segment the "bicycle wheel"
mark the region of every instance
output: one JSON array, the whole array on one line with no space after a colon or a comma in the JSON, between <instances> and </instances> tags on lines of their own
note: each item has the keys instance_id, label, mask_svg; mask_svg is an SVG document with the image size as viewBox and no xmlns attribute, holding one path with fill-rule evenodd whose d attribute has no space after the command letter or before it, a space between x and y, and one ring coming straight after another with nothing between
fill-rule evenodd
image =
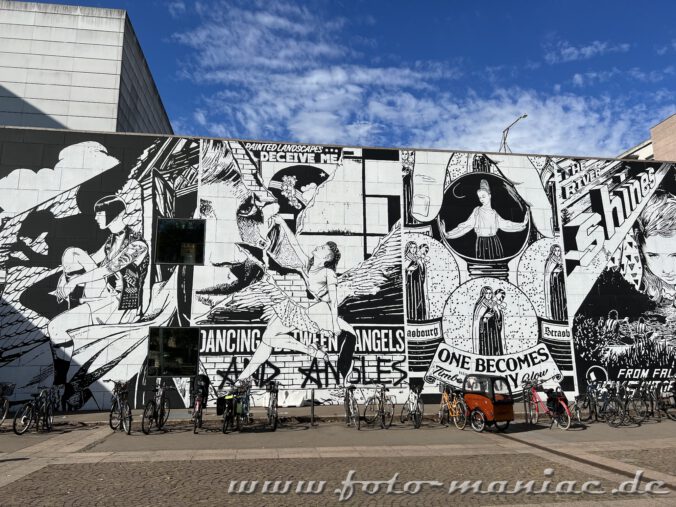
<instances>
[{"instance_id":1,"label":"bicycle wheel","mask_svg":"<svg viewBox=\"0 0 676 507\"><path fill-rule=\"evenodd\" d=\"M650 410L649 405L644 399L631 399L628 404L628 414L633 423L639 425L647 419Z\"/></svg>"},{"instance_id":2,"label":"bicycle wheel","mask_svg":"<svg viewBox=\"0 0 676 507\"><path fill-rule=\"evenodd\" d=\"M350 402L350 419L352 424L359 430L360 428L360 422L361 418L360 417L358 405L356 399L353 397L351 397Z\"/></svg>"},{"instance_id":3,"label":"bicycle wheel","mask_svg":"<svg viewBox=\"0 0 676 507\"><path fill-rule=\"evenodd\" d=\"M268 405L268 414L267 412L268 420L268 424L272 432L276 431L278 423L278 417L277 394L275 393L271 393Z\"/></svg>"},{"instance_id":4,"label":"bicycle wheel","mask_svg":"<svg viewBox=\"0 0 676 507\"><path fill-rule=\"evenodd\" d=\"M1 402L0 400L0 426L2 426L8 414L9 410L9 399L3 397Z\"/></svg>"},{"instance_id":5,"label":"bicycle wheel","mask_svg":"<svg viewBox=\"0 0 676 507\"><path fill-rule=\"evenodd\" d=\"M424 406L422 400L418 398L416 405L415 411L413 413L413 418L414 428L418 430L421 426L424 412Z\"/></svg>"},{"instance_id":6,"label":"bicycle wheel","mask_svg":"<svg viewBox=\"0 0 676 507\"><path fill-rule=\"evenodd\" d=\"M132 417L130 405L126 400L121 403L121 417L122 427L128 436L131 434L131 427Z\"/></svg>"},{"instance_id":7,"label":"bicycle wheel","mask_svg":"<svg viewBox=\"0 0 676 507\"><path fill-rule=\"evenodd\" d=\"M470 423L473 430L477 432L483 432L486 423L484 414L478 409L474 409L470 415Z\"/></svg>"},{"instance_id":8,"label":"bicycle wheel","mask_svg":"<svg viewBox=\"0 0 676 507\"><path fill-rule=\"evenodd\" d=\"M659 410L670 419L676 421L676 399L673 395L669 396L667 392L659 397L656 403L658 412Z\"/></svg>"},{"instance_id":9,"label":"bicycle wheel","mask_svg":"<svg viewBox=\"0 0 676 507\"><path fill-rule=\"evenodd\" d=\"M566 430L570 427L571 421L570 413L568 412L566 404L560 399L559 404L560 404L558 412L553 416L559 428L563 430Z\"/></svg>"},{"instance_id":10,"label":"bicycle wheel","mask_svg":"<svg viewBox=\"0 0 676 507\"><path fill-rule=\"evenodd\" d=\"M53 426L53 422L54 416L53 411L53 407L51 403L47 402L44 408L44 422L43 426L44 430L48 431L48 432L52 430Z\"/></svg>"},{"instance_id":11,"label":"bicycle wheel","mask_svg":"<svg viewBox=\"0 0 676 507\"><path fill-rule=\"evenodd\" d=\"M528 413L529 423L534 425L538 423L539 419L539 410L538 403L532 400L530 400L528 404Z\"/></svg>"},{"instance_id":12,"label":"bicycle wheel","mask_svg":"<svg viewBox=\"0 0 676 507\"><path fill-rule=\"evenodd\" d=\"M381 427L384 429L389 429L391 426L393 421L395 410L395 404L391 398L386 398L383 402L383 409L381 421Z\"/></svg>"},{"instance_id":13,"label":"bicycle wheel","mask_svg":"<svg viewBox=\"0 0 676 507\"><path fill-rule=\"evenodd\" d=\"M121 414L119 402L116 397L113 401L110 411L109 418L109 424L110 428L114 431L120 427L121 421Z\"/></svg>"},{"instance_id":14,"label":"bicycle wheel","mask_svg":"<svg viewBox=\"0 0 676 507\"><path fill-rule=\"evenodd\" d=\"M31 426L35 417L33 404L29 402L21 407L16 413L13 420L13 430L15 434L20 435L24 434Z\"/></svg>"},{"instance_id":15,"label":"bicycle wheel","mask_svg":"<svg viewBox=\"0 0 676 507\"><path fill-rule=\"evenodd\" d=\"M609 400L605 409L603 412L607 424L612 427L619 427L623 423L625 415L625 410L623 405L619 399L612 398L614 399Z\"/></svg>"},{"instance_id":16,"label":"bicycle wheel","mask_svg":"<svg viewBox=\"0 0 676 507\"><path fill-rule=\"evenodd\" d=\"M453 421L457 429L463 430L466 425L467 419L467 411L468 411L466 403L462 400L459 400L457 404L456 410L456 414L454 414Z\"/></svg>"},{"instance_id":17,"label":"bicycle wheel","mask_svg":"<svg viewBox=\"0 0 676 507\"><path fill-rule=\"evenodd\" d=\"M400 415L400 423L404 424L409 418L411 414L411 412L409 409L409 402L408 400L403 404L402 409Z\"/></svg>"},{"instance_id":18,"label":"bicycle wheel","mask_svg":"<svg viewBox=\"0 0 676 507\"><path fill-rule=\"evenodd\" d=\"M169 417L170 412L169 399L165 396L162 400L162 405L160 408L159 416L157 422L158 429L162 429Z\"/></svg>"},{"instance_id":19,"label":"bicycle wheel","mask_svg":"<svg viewBox=\"0 0 676 507\"><path fill-rule=\"evenodd\" d=\"M143 433L147 435L149 434L152 427L156 422L156 418L157 408L156 404L154 400L149 400L146 405L143 413L142 420L141 424Z\"/></svg>"},{"instance_id":20,"label":"bicycle wheel","mask_svg":"<svg viewBox=\"0 0 676 507\"><path fill-rule=\"evenodd\" d=\"M226 399L226 405L223 412L222 433L227 434L229 428L231 428L233 424L232 418L233 416L232 410Z\"/></svg>"},{"instance_id":21,"label":"bicycle wheel","mask_svg":"<svg viewBox=\"0 0 676 507\"><path fill-rule=\"evenodd\" d=\"M659 386L657 390L657 400L658 410L660 410L670 419L676 421L676 391L672 390L670 382L666 382L662 384L666 387Z\"/></svg>"},{"instance_id":22,"label":"bicycle wheel","mask_svg":"<svg viewBox=\"0 0 676 507\"><path fill-rule=\"evenodd\" d=\"M443 402L438 413L438 421L441 425L448 426L449 424L449 416L450 418L448 406L444 403Z\"/></svg>"},{"instance_id":23,"label":"bicycle wheel","mask_svg":"<svg viewBox=\"0 0 676 507\"><path fill-rule=\"evenodd\" d=\"M199 407L195 407L197 408L194 408L193 419L193 433L197 435L199 429L201 425L201 410Z\"/></svg>"},{"instance_id":24,"label":"bicycle wheel","mask_svg":"<svg viewBox=\"0 0 676 507\"><path fill-rule=\"evenodd\" d=\"M379 413L379 405L377 397L370 397L367 401L365 406L364 413L364 419L365 423L369 425L373 425L378 417Z\"/></svg>"},{"instance_id":25,"label":"bicycle wheel","mask_svg":"<svg viewBox=\"0 0 676 507\"><path fill-rule=\"evenodd\" d=\"M496 420L495 425L498 431L503 432L507 430L510 424L510 421L497 421Z\"/></svg>"},{"instance_id":26,"label":"bicycle wheel","mask_svg":"<svg viewBox=\"0 0 676 507\"><path fill-rule=\"evenodd\" d=\"M591 421L593 414L593 408L592 403L588 395L578 397L576 401L578 410L577 412L579 415L579 422L587 422Z\"/></svg>"}]
</instances>

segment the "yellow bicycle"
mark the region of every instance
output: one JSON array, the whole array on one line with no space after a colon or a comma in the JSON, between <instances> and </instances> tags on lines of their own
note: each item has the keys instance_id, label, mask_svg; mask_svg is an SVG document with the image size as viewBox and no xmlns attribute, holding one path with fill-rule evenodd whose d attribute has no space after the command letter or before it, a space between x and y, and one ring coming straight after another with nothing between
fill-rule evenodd
<instances>
[{"instance_id":1,"label":"yellow bicycle","mask_svg":"<svg viewBox=\"0 0 676 507\"><path fill-rule=\"evenodd\" d=\"M439 423L448 427L450 419L452 419L456 427L461 430L465 427L467 420L467 416L468 410L464 400L461 394L453 391L450 384L440 383L439 387L442 395L438 415Z\"/></svg>"}]
</instances>

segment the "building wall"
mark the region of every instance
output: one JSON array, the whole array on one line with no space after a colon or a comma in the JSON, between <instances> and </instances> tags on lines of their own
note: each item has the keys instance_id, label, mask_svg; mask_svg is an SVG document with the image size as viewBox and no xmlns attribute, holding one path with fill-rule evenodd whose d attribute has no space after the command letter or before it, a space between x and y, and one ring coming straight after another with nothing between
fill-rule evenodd
<instances>
[{"instance_id":1,"label":"building wall","mask_svg":"<svg viewBox=\"0 0 676 507\"><path fill-rule=\"evenodd\" d=\"M146 63L125 12L121 10L93 8L0 0L0 125L63 128L74 130L156 132L169 135L172 131Z\"/></svg>"},{"instance_id":2,"label":"building wall","mask_svg":"<svg viewBox=\"0 0 676 507\"><path fill-rule=\"evenodd\" d=\"M255 403L264 402L263 383L273 379L281 382L283 404L301 404L313 388L320 403L341 403L342 385L351 381L367 389L383 382L401 402L411 385L422 384L430 395L440 380L458 386L469 373L503 374L517 394L524 379L557 377L569 395L584 388L588 380L644 378L658 382L674 371L674 284L668 266L671 251L661 239L673 235L676 212L675 170L671 164L648 161L416 150L378 150L346 147L2 128L0 134L0 338L0 381L17 383L13 402L24 400L41 385L62 384L63 399L72 410L105 407L111 398L106 378L130 380L134 405L142 405L147 387L158 379L148 376L149 331L153 327L189 327L199 334L199 370L209 375L215 387L251 376L257 389ZM159 218L203 218L206 228L204 265L189 267L156 263L156 222ZM95 214L95 203L107 197L123 203L113 225ZM188 404L187 378L165 378L178 387L175 404ZM326 244L333 241L341 255L334 269L315 269L336 255ZM113 256L121 237L123 255ZM315 259L310 270L304 256Z\"/></svg>"},{"instance_id":3,"label":"building wall","mask_svg":"<svg viewBox=\"0 0 676 507\"><path fill-rule=\"evenodd\" d=\"M138 132L164 134L173 134L172 128L153 78L129 19L125 20L124 35L124 41L121 64L119 104L116 131L121 132Z\"/></svg>"}]
</instances>

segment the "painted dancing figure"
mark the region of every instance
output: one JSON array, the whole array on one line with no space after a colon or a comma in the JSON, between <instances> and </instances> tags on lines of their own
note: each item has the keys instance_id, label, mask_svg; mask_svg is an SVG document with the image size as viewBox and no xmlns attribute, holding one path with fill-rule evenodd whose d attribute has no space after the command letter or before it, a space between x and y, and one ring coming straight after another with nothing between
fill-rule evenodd
<instances>
[{"instance_id":1,"label":"painted dancing figure","mask_svg":"<svg viewBox=\"0 0 676 507\"><path fill-rule=\"evenodd\" d=\"M325 339L337 334L340 347L337 369L346 383L352 369L352 356L356 339L356 333L352 326L339 317L338 312L337 279L336 270L341 254L336 244L330 241L314 249L309 257L303 251L296 237L288 228L281 216L274 216L275 224L282 229L286 244L294 250L302 265L300 272L306 284L308 294L314 302L305 307L289 298L275 306L275 315L271 318L258 346L249 363L240 375L238 380L249 378L264 363L268 360L274 349L285 349L299 352L328 361L327 352L311 344L307 346L293 336L295 330L321 334Z\"/></svg>"}]
</instances>

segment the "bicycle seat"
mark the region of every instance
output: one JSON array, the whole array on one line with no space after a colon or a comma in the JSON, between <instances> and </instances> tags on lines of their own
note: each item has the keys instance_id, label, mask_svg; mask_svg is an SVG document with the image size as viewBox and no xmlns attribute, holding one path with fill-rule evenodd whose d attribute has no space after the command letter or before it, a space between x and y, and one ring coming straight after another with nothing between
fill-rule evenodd
<instances>
[{"instance_id":1,"label":"bicycle seat","mask_svg":"<svg viewBox=\"0 0 676 507\"><path fill-rule=\"evenodd\" d=\"M351 390L356 390L356 386L352 384L350 384L350 385L346 387L346 389Z\"/></svg>"},{"instance_id":2,"label":"bicycle seat","mask_svg":"<svg viewBox=\"0 0 676 507\"><path fill-rule=\"evenodd\" d=\"M40 396L40 393L31 393L31 397L36 398Z\"/></svg>"}]
</instances>

